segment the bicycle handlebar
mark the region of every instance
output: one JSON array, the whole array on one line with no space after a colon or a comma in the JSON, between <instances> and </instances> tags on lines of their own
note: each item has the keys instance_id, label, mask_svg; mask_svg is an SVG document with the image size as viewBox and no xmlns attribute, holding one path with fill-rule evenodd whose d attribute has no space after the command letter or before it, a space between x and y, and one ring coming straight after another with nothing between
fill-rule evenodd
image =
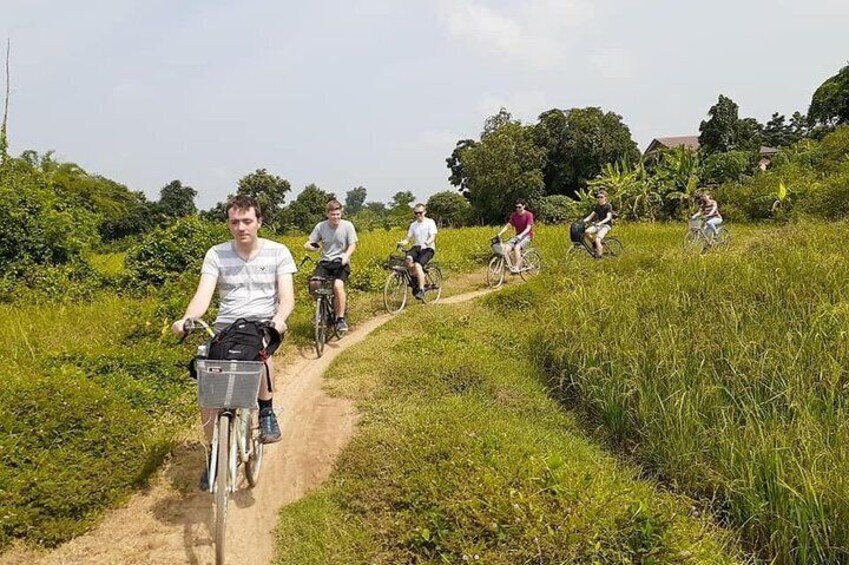
<instances>
[{"instance_id":1,"label":"bicycle handlebar","mask_svg":"<svg viewBox=\"0 0 849 565\"><path fill-rule=\"evenodd\" d=\"M183 343L190 334L200 329L206 332L210 337L214 337L214 332L210 326L201 318L186 318L183 324L183 334L179 343Z\"/></svg>"}]
</instances>

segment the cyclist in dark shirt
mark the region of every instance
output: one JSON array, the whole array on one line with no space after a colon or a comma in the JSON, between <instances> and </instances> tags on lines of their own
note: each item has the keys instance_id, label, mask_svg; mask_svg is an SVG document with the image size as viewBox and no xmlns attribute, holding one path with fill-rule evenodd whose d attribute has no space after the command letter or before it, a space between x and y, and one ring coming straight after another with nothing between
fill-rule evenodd
<instances>
[{"instance_id":1,"label":"cyclist in dark shirt","mask_svg":"<svg viewBox=\"0 0 849 565\"><path fill-rule=\"evenodd\" d=\"M593 212L583 219L584 223L592 222L592 225L587 228L585 232L585 237L588 243L592 244L595 251L595 258L601 258L603 250L601 245L604 238L613 226L613 210L611 205L608 201L608 195L606 191L602 190L597 193L598 203Z\"/></svg>"}]
</instances>

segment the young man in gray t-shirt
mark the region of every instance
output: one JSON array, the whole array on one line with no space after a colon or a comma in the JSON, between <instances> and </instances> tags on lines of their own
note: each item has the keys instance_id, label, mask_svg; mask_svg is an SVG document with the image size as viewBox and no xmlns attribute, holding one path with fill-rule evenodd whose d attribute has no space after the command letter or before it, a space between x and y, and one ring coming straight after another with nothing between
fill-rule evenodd
<instances>
[{"instance_id":1,"label":"young man in gray t-shirt","mask_svg":"<svg viewBox=\"0 0 849 565\"><path fill-rule=\"evenodd\" d=\"M313 276L327 277L333 280L334 298L334 305L337 332L344 334L349 330L346 319L347 301L345 289L345 285L350 275L350 259L355 250L358 239L355 228L351 222L342 219L342 204L335 199L328 202L326 207L327 219L317 224L312 231L304 247L309 251L316 251L321 249L321 257Z\"/></svg>"}]
</instances>

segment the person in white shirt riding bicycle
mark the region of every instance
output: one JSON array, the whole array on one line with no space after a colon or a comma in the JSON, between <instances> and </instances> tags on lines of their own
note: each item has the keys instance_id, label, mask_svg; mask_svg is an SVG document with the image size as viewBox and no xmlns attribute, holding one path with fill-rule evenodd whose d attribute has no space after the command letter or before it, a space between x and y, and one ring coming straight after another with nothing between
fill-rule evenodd
<instances>
[{"instance_id":1,"label":"person in white shirt riding bicycle","mask_svg":"<svg viewBox=\"0 0 849 565\"><path fill-rule=\"evenodd\" d=\"M286 322L294 307L293 275L297 269L289 249L285 245L256 236L262 222L261 209L255 199L240 194L227 203L228 225L233 240L211 247L205 256L197 289L182 318L173 323L172 332L183 336L186 319L200 319L206 312L217 289L220 301L218 315L215 321L215 330L220 330L239 319L254 321L268 321L282 335L287 328ZM260 428L260 438L263 443L272 443L281 440L281 434L273 406L272 382L274 373L272 359L267 359L268 377L263 378L258 399ZM201 410L207 440L211 441L216 410ZM204 483L206 468L201 481L201 488L206 489Z\"/></svg>"},{"instance_id":2,"label":"person in white shirt riding bicycle","mask_svg":"<svg viewBox=\"0 0 849 565\"><path fill-rule=\"evenodd\" d=\"M318 223L312 231L304 247L309 251L322 250L320 261L317 265L313 276L327 277L333 280L334 304L337 332L344 335L348 330L348 325L345 318L347 306L345 285L350 275L350 259L356 248L358 239L355 228L350 221L342 219L343 205L335 199L329 201L326 206L327 220Z\"/></svg>"},{"instance_id":3,"label":"person in white shirt riding bicycle","mask_svg":"<svg viewBox=\"0 0 849 565\"><path fill-rule=\"evenodd\" d=\"M691 216L691 220L701 217L705 218L705 229L712 239L716 237L718 233L718 227L723 221L718 209L718 203L710 196L709 192L705 191L700 194L696 197L696 202L699 208L697 212Z\"/></svg>"},{"instance_id":4,"label":"person in white shirt riding bicycle","mask_svg":"<svg viewBox=\"0 0 849 565\"><path fill-rule=\"evenodd\" d=\"M414 206L413 210L415 219L410 225L406 238L398 243L405 248L410 242L414 245L407 251L406 264L408 271L418 286L414 291L414 297L419 300L424 300L425 275L423 269L435 254L435 239L437 232L437 226L433 219L426 217L426 209L424 204L419 203Z\"/></svg>"},{"instance_id":5,"label":"person in white shirt riding bicycle","mask_svg":"<svg viewBox=\"0 0 849 565\"><path fill-rule=\"evenodd\" d=\"M582 221L586 223L592 222L592 225L586 228L584 236L587 242L592 244L596 258L602 258L603 250L602 242L604 238L612 228L613 224L613 210L611 205L608 201L608 195L606 191L602 190L597 193L597 205L593 211Z\"/></svg>"},{"instance_id":6,"label":"person in white shirt riding bicycle","mask_svg":"<svg viewBox=\"0 0 849 565\"><path fill-rule=\"evenodd\" d=\"M527 209L525 200L518 200L515 204L515 210L511 215L508 221L496 235L499 237L512 226L515 231L515 236L510 239L506 242L506 252L511 254L511 273L520 272L522 265L522 251L529 246L534 236L534 215Z\"/></svg>"}]
</instances>

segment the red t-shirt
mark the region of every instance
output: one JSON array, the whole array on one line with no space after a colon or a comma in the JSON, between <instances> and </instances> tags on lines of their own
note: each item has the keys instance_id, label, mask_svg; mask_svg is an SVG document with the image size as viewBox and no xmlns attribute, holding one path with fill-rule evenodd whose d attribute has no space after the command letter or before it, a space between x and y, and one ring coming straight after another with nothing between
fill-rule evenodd
<instances>
[{"instance_id":1,"label":"red t-shirt","mask_svg":"<svg viewBox=\"0 0 849 565\"><path fill-rule=\"evenodd\" d=\"M530 225L532 230L527 234L531 237L534 237L534 229L533 231L534 217L530 211L526 210L522 213L513 212L511 216L509 222L514 228L516 231L516 235L521 233Z\"/></svg>"}]
</instances>

